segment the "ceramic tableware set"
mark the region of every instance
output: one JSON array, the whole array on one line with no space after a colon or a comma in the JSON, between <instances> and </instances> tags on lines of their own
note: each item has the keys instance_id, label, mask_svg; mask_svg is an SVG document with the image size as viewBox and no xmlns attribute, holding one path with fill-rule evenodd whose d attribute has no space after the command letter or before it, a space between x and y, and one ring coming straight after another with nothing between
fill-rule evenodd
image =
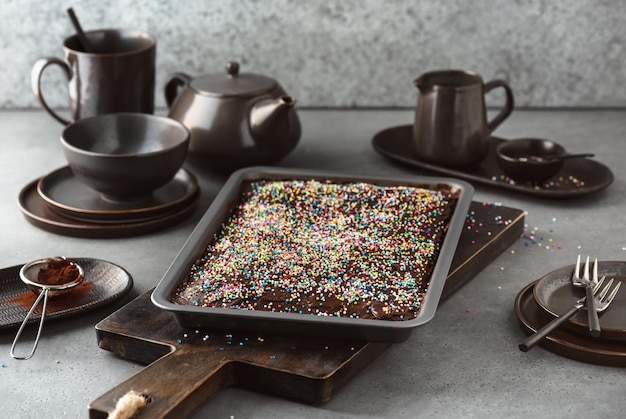
<instances>
[{"instance_id":1,"label":"ceramic tableware set","mask_svg":"<svg viewBox=\"0 0 626 419\"><path fill-rule=\"evenodd\" d=\"M296 101L275 79L259 74L241 72L239 62L227 62L224 71L194 77L182 72L171 73L164 85L164 94L168 109L167 119L153 116L154 104L156 42L152 35L139 30L109 29L84 32L75 22L77 33L63 40L64 58L45 57L38 60L32 69L32 86L35 97L52 117L67 126L61 140L69 165L43 177L25 188L20 196L20 206L30 222L57 233L93 237L140 234L170 225L187 216L198 198L198 184L192 173L182 167L184 160L214 172L230 173L242 167L275 164L295 148L301 136L301 127L295 108ZM542 149L542 155L535 149L518 151L514 156L500 148L504 140L493 137L493 133L511 114L514 108L513 90L505 80L483 81L480 75L469 71L444 70L425 73L414 81L419 93L413 125L383 130L374 139L374 148L390 159L442 174L551 198L568 197L598 191L612 182L611 172L599 163L583 158L556 159L556 154L565 155L565 148ZM50 66L60 67L66 79L72 117L66 119L50 108L45 98L41 75ZM484 96L494 90L503 90L506 100L501 110L488 121ZM557 188L544 188L542 183L571 172L587 176L583 187L563 183ZM178 155L165 146L163 138L173 135L172 124L178 124L177 131L188 130L188 143L178 142ZM147 149L162 156L141 167L121 163L123 155L136 158ZM117 143L107 143L96 133L103 130L122 132ZM552 167L548 175L528 180L519 174L540 173L539 165ZM131 189L154 183L160 185L146 190ZM166 160L170 162L168 171L158 170ZM159 131L158 140L151 134L155 129ZM152 128L142 131L142 124ZM539 162L538 157L552 160ZM97 158L86 158L98 152Z\"/></svg>"},{"instance_id":2,"label":"ceramic tableware set","mask_svg":"<svg viewBox=\"0 0 626 419\"><path fill-rule=\"evenodd\" d=\"M229 173L241 167L273 164L293 150L300 139L301 127L295 109L296 99L288 95L276 80L262 75L240 72L238 62L228 62L223 72L195 77L179 72L169 75L164 91L169 110L167 117L152 116L154 106L156 39L151 35L139 30L109 29L84 32L71 12L77 33L63 40L64 58L47 57L37 60L31 74L33 93L44 109L55 119L66 126L60 139L68 165L44 176L28 185L21 192L18 203L30 223L55 233L87 237L115 237L141 234L171 225L189 215L199 196L198 183L193 174L182 166L187 159L211 171ZM48 67L60 67L67 80L71 117L66 119L51 108L45 98L42 76Z\"/></svg>"},{"instance_id":3,"label":"ceramic tableware set","mask_svg":"<svg viewBox=\"0 0 626 419\"><path fill-rule=\"evenodd\" d=\"M275 164L295 148L301 136L301 126L295 109L296 99L288 94L276 80L263 75L241 72L239 62L227 62L224 71L195 77L182 72L172 73L165 83L164 92L168 110L167 118L154 116L156 39L148 33L131 30L80 31L64 40L65 59L47 57L36 61L32 71L32 89L43 108L55 119L66 126L60 139L69 165L44 176L27 185L19 195L20 206L29 221L41 228L60 234L88 237L108 237L141 234L171 225L189 215L199 196L198 180L182 165L186 161L195 162L212 171L228 173L243 167ZM436 173L546 198L569 198L598 191L607 187L614 180L611 171L603 165L588 158L591 154L570 154L558 143L539 139L509 140L496 137L492 133L512 114L514 107L513 90L505 80L484 81L478 73L460 70L442 70L425 73L415 80L418 97L413 124L382 130L373 139L374 149L391 160ZM43 95L42 75L49 66L61 67L66 79L72 118L64 118L50 108ZM521 324L531 329L536 308L530 308L529 290L525 290L515 305ZM496 89L504 91L505 104L489 119L484 96ZM582 183L567 180L584 179Z\"/></svg>"},{"instance_id":4,"label":"ceramic tableware set","mask_svg":"<svg viewBox=\"0 0 626 419\"><path fill-rule=\"evenodd\" d=\"M418 91L417 105L413 124L387 128L376 134L372 141L375 150L392 161L430 172L462 179L502 189L550 199L567 199L596 192L608 187L613 182L613 174L606 166L586 157L593 157L591 153L568 153L563 146L553 141L533 138L509 140L495 136L494 132L511 114L514 108L514 96L511 86L504 80L483 81L482 77L474 72L458 70L441 70L424 73L414 81ZM504 92L505 103L492 119L488 120L484 96L498 88Z\"/></svg>"}]
</instances>

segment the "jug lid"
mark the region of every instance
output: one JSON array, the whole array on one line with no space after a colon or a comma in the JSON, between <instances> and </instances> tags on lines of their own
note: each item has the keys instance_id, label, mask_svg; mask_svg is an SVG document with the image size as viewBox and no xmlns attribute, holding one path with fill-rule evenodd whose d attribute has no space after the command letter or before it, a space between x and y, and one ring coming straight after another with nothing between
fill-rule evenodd
<instances>
[{"instance_id":1,"label":"jug lid","mask_svg":"<svg viewBox=\"0 0 626 419\"><path fill-rule=\"evenodd\" d=\"M225 65L226 73L211 74L194 78L189 84L192 89L202 94L221 97L226 96L239 96L243 97L256 96L269 91L275 87L277 83L274 79L261 75L249 73L239 73L239 63L235 61L230 61Z\"/></svg>"}]
</instances>

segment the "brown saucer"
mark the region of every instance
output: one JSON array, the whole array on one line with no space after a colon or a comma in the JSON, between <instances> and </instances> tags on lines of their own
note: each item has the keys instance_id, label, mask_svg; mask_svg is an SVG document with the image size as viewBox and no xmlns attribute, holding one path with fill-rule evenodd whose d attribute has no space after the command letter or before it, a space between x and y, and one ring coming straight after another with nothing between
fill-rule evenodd
<instances>
[{"instance_id":1,"label":"brown saucer","mask_svg":"<svg viewBox=\"0 0 626 419\"><path fill-rule=\"evenodd\" d=\"M187 170L181 169L169 183L156 190L149 196L142 200L134 201L110 201L103 198L100 192L94 190L76 178L68 165L50 173L39 180L36 190L49 206L63 216L83 221L102 223L110 222L115 223L146 221L183 207L193 200L198 191L198 184L196 178Z\"/></svg>"},{"instance_id":2,"label":"brown saucer","mask_svg":"<svg viewBox=\"0 0 626 419\"><path fill-rule=\"evenodd\" d=\"M46 320L74 315L89 310L106 305L118 299L132 289L133 283L131 275L124 269L110 262L89 258L71 258L83 268L85 275L83 282L73 289L72 293L64 298L48 300L46 312ZM22 265L18 265L0 270L0 330L20 326L34 301L37 297L20 278L19 271ZM39 321L41 314L41 305L30 318L29 323Z\"/></svg>"},{"instance_id":3,"label":"brown saucer","mask_svg":"<svg viewBox=\"0 0 626 419\"><path fill-rule=\"evenodd\" d=\"M372 140L374 149L381 154L389 159L421 169L457 178L539 197L554 199L561 199L572 198L597 192L606 188L613 182L614 176L610 169L597 161L589 159L569 159L564 161L564 165L555 176L540 184L514 182L504 175L498 164L496 153L496 146L506 140L492 136L489 154L481 163L474 167L462 169L445 167L419 160L413 152L412 135L412 125L405 125L386 129L376 134Z\"/></svg>"},{"instance_id":4,"label":"brown saucer","mask_svg":"<svg viewBox=\"0 0 626 419\"><path fill-rule=\"evenodd\" d=\"M18 204L23 214L30 223L37 227L55 234L87 238L114 238L135 236L159 230L178 223L192 213L198 201L199 193L195 194L193 200L182 207L147 220L132 222L107 223L88 222L66 217L53 210L36 191L39 178L26 185L20 192L18 198Z\"/></svg>"},{"instance_id":5,"label":"brown saucer","mask_svg":"<svg viewBox=\"0 0 626 419\"><path fill-rule=\"evenodd\" d=\"M599 340L593 339L590 335L588 338L581 334L572 332L563 328L559 328L540 342L539 345L551 352L568 358L587 363L602 365L624 367L626 366L626 343L614 341ZM515 300L514 309L520 325L526 335L532 334L547 324L551 319L535 301L533 295L533 289L538 281L534 281L519 292Z\"/></svg>"},{"instance_id":6,"label":"brown saucer","mask_svg":"<svg viewBox=\"0 0 626 419\"><path fill-rule=\"evenodd\" d=\"M533 290L533 296L538 305L552 318L558 317L559 314L567 312L579 298L585 296L585 289L572 286L571 279L574 269L574 264L553 271L541 278ZM601 330L600 339L626 341L626 293L622 291L617 294L614 301L608 309L599 315ZM608 261L602 261L598 263L598 278L605 276L607 281L612 278L616 281L626 282L626 262ZM581 310L565 323L564 327L574 332L588 336L589 334L587 314L586 310Z\"/></svg>"}]
</instances>

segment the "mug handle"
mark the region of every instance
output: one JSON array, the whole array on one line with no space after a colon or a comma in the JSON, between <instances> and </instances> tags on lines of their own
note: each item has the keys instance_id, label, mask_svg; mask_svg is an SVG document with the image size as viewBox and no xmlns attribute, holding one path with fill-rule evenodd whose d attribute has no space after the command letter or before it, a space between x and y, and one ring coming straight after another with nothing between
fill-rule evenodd
<instances>
[{"instance_id":1,"label":"mug handle","mask_svg":"<svg viewBox=\"0 0 626 419\"><path fill-rule=\"evenodd\" d=\"M51 65L58 65L63 71L69 83L71 76L71 71L67 63L60 59L53 57L45 57L36 61L31 72L31 88L36 98L47 112L55 119L64 125L70 125L72 122L60 116L53 110L49 107L42 94L41 87L41 77L45 68Z\"/></svg>"},{"instance_id":2,"label":"mug handle","mask_svg":"<svg viewBox=\"0 0 626 419\"><path fill-rule=\"evenodd\" d=\"M484 90L485 94L495 88L500 87L504 88L506 96L506 102L504 107L492 120L488 122L487 127L488 131L490 134L506 119L510 116L513 110L514 106L514 99L513 92L510 86L506 81L502 80L494 80L489 82L484 85Z\"/></svg>"},{"instance_id":3,"label":"mug handle","mask_svg":"<svg viewBox=\"0 0 626 419\"><path fill-rule=\"evenodd\" d=\"M180 88L186 85L191 81L192 77L184 73L180 72L176 72L169 76L164 89L164 94L168 108L171 108L171 106L178 95Z\"/></svg>"}]
</instances>

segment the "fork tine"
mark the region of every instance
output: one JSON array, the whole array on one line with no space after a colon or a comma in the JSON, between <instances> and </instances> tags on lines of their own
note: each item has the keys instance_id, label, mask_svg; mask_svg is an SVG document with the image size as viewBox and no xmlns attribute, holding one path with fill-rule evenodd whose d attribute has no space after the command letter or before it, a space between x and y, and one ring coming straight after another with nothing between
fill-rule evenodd
<instances>
[{"instance_id":1,"label":"fork tine","mask_svg":"<svg viewBox=\"0 0 626 419\"><path fill-rule=\"evenodd\" d=\"M597 297L601 302L604 302L604 300L610 289L614 281L613 277L612 279L610 279L608 283L599 293Z\"/></svg>"},{"instance_id":2,"label":"fork tine","mask_svg":"<svg viewBox=\"0 0 626 419\"><path fill-rule=\"evenodd\" d=\"M583 280L588 281L589 281L589 256L587 256L584 268L583 279Z\"/></svg>"},{"instance_id":3,"label":"fork tine","mask_svg":"<svg viewBox=\"0 0 626 419\"><path fill-rule=\"evenodd\" d=\"M580 279L580 258L581 260L580 253L577 258L577 260L575 270L575 274L574 278L576 279Z\"/></svg>"},{"instance_id":4,"label":"fork tine","mask_svg":"<svg viewBox=\"0 0 626 419\"><path fill-rule=\"evenodd\" d=\"M604 276L594 285L593 290L593 294L595 295L599 292L600 288L604 282L605 278Z\"/></svg>"},{"instance_id":5,"label":"fork tine","mask_svg":"<svg viewBox=\"0 0 626 419\"><path fill-rule=\"evenodd\" d=\"M595 258L593 272L592 282L597 283L598 281L598 262L597 258Z\"/></svg>"},{"instance_id":6,"label":"fork tine","mask_svg":"<svg viewBox=\"0 0 626 419\"><path fill-rule=\"evenodd\" d=\"M606 302L608 304L610 304L612 302L616 295L621 285L621 282L619 282L610 294Z\"/></svg>"}]
</instances>

